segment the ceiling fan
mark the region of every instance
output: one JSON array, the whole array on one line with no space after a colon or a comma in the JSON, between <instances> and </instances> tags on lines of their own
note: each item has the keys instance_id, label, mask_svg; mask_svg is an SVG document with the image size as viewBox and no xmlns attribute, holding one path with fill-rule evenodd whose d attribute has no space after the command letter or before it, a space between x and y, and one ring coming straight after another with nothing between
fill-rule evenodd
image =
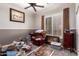
<instances>
[{"instance_id":1,"label":"ceiling fan","mask_svg":"<svg viewBox=\"0 0 79 59\"><path fill-rule=\"evenodd\" d=\"M35 3L30 3L29 2L30 6L23 8L25 9L29 9L27 8L32 7L36 13L36 11L37 11L35 7L39 7L44 8L44 6L38 5Z\"/></svg>"}]
</instances>

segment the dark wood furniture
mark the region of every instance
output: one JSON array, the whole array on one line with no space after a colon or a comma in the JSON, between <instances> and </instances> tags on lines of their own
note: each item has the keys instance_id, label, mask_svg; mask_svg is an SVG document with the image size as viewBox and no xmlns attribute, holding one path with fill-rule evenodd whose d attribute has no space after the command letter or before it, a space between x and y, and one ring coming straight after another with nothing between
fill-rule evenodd
<instances>
[{"instance_id":1,"label":"dark wood furniture","mask_svg":"<svg viewBox=\"0 0 79 59\"><path fill-rule=\"evenodd\" d=\"M76 49L76 32L71 31L67 31L65 32L64 33L64 45L63 43L64 48L68 49L69 47L70 51L75 51Z\"/></svg>"},{"instance_id":2,"label":"dark wood furniture","mask_svg":"<svg viewBox=\"0 0 79 59\"><path fill-rule=\"evenodd\" d=\"M44 29L44 16L41 16L41 29L45 30Z\"/></svg>"},{"instance_id":3,"label":"dark wood furniture","mask_svg":"<svg viewBox=\"0 0 79 59\"><path fill-rule=\"evenodd\" d=\"M44 44L45 42L45 32L37 33L33 32L35 33L30 33L31 36L31 40L33 44L39 46Z\"/></svg>"},{"instance_id":4,"label":"dark wood furniture","mask_svg":"<svg viewBox=\"0 0 79 59\"><path fill-rule=\"evenodd\" d=\"M72 48L72 43L73 39L72 41L73 38L72 33L68 32L65 32L64 35L64 48Z\"/></svg>"},{"instance_id":5,"label":"dark wood furniture","mask_svg":"<svg viewBox=\"0 0 79 59\"><path fill-rule=\"evenodd\" d=\"M70 24L69 20L70 16L69 17L70 9L69 8L65 8L63 11L63 36L64 40L63 44L64 48L70 48L70 50L72 50L77 51L76 47L77 49L76 45L77 47L76 42L76 30L74 29L70 30L69 22ZM68 31L67 32L67 30L68 30Z\"/></svg>"},{"instance_id":6,"label":"dark wood furniture","mask_svg":"<svg viewBox=\"0 0 79 59\"><path fill-rule=\"evenodd\" d=\"M70 9L69 8L65 8L63 11L63 30L69 29L70 28L69 25L69 19L70 15L69 17L69 11Z\"/></svg>"}]
</instances>

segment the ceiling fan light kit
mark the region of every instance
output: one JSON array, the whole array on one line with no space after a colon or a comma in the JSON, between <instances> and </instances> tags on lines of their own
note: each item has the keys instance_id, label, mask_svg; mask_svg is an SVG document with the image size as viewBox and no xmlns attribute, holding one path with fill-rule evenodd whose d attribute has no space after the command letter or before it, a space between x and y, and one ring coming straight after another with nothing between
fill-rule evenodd
<instances>
[{"instance_id":1,"label":"ceiling fan light kit","mask_svg":"<svg viewBox=\"0 0 79 59\"><path fill-rule=\"evenodd\" d=\"M23 8L26 9L27 9L31 7L33 8L35 12L37 11L35 7L39 7L43 8L45 7L41 5L37 5L36 3L30 3L29 2L30 6Z\"/></svg>"}]
</instances>

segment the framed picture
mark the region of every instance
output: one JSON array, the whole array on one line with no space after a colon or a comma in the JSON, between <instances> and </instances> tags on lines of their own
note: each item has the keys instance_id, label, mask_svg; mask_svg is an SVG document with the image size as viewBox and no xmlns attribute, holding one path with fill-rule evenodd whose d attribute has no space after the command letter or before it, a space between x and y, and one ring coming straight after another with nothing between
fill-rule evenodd
<instances>
[{"instance_id":1,"label":"framed picture","mask_svg":"<svg viewBox=\"0 0 79 59\"><path fill-rule=\"evenodd\" d=\"M19 22L24 23L25 21L25 13L14 9L12 8L10 8L10 21Z\"/></svg>"}]
</instances>

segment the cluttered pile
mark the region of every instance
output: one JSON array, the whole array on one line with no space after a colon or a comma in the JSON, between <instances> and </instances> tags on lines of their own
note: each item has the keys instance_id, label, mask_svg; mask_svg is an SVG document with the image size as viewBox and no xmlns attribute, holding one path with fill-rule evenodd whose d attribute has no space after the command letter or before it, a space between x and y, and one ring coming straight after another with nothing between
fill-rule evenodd
<instances>
[{"instance_id":1,"label":"cluttered pile","mask_svg":"<svg viewBox=\"0 0 79 59\"><path fill-rule=\"evenodd\" d=\"M14 56L18 55L18 56L22 54L23 53L19 53L17 52L22 52L26 53L27 51L31 51L32 45L31 43L27 44L21 40L19 42L15 41L13 41L13 43L6 45L2 45L4 46L0 45L0 56Z\"/></svg>"},{"instance_id":2,"label":"cluttered pile","mask_svg":"<svg viewBox=\"0 0 79 59\"><path fill-rule=\"evenodd\" d=\"M39 47L34 51L30 54L28 55L31 56L51 56L54 52L54 50L46 45L43 45Z\"/></svg>"}]
</instances>

